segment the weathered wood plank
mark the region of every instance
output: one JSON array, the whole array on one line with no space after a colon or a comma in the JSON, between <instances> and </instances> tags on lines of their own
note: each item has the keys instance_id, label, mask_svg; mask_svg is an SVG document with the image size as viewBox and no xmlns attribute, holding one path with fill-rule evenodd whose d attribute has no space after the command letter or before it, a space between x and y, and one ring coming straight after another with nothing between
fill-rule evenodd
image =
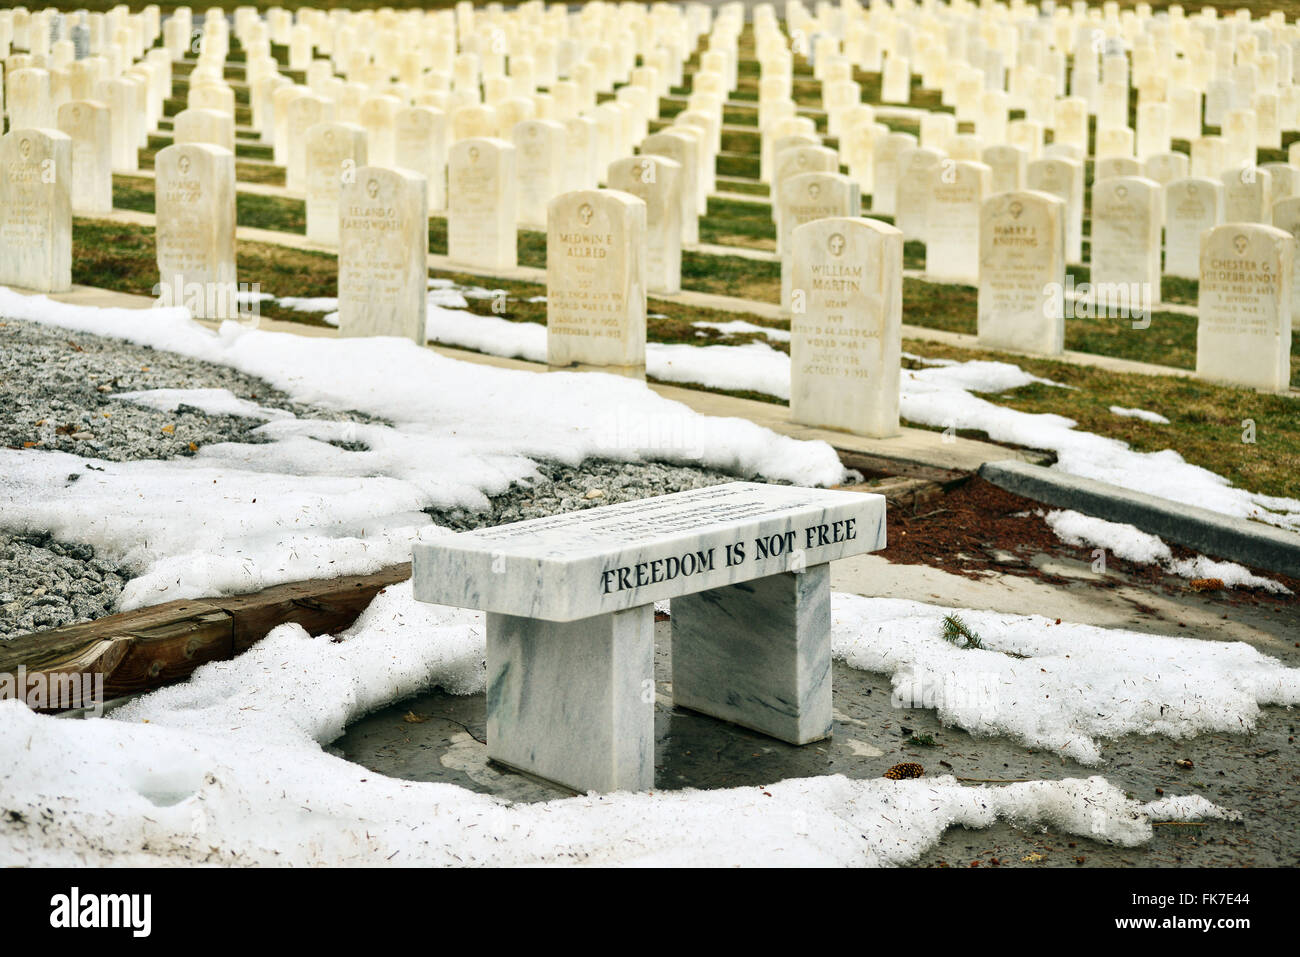
<instances>
[{"instance_id":1,"label":"weathered wood plank","mask_svg":"<svg viewBox=\"0 0 1300 957\"><path fill-rule=\"evenodd\" d=\"M135 693L167 684L185 677L202 664L234 657L233 618L225 612L214 610L183 620L137 631L117 639L127 649L117 667L105 677L105 694L109 698Z\"/></svg>"},{"instance_id":2,"label":"weathered wood plank","mask_svg":"<svg viewBox=\"0 0 1300 957\"><path fill-rule=\"evenodd\" d=\"M967 471L942 468L904 460L841 449L836 449L844 467L859 471L869 478L881 477L917 479L935 483L945 490L949 490L967 481L973 473Z\"/></svg>"},{"instance_id":3,"label":"weathered wood plank","mask_svg":"<svg viewBox=\"0 0 1300 957\"><path fill-rule=\"evenodd\" d=\"M380 590L411 577L408 562L367 575L290 583L252 594L199 600L180 600L83 623L22 636L0 644L0 673L16 674L21 666L30 675L102 674L107 698L147 691L188 676L198 665L239 655L280 624L297 623L314 635L337 632L349 627Z\"/></svg>"},{"instance_id":4,"label":"weathered wood plank","mask_svg":"<svg viewBox=\"0 0 1300 957\"><path fill-rule=\"evenodd\" d=\"M20 664L26 664L30 671L33 660L58 660L63 656L75 657L96 642L128 634L135 630L146 629L192 617L213 610L213 605L206 601L194 600L180 600L104 617L93 621L28 634L0 643L0 672L12 672Z\"/></svg>"},{"instance_id":5,"label":"weathered wood plank","mask_svg":"<svg viewBox=\"0 0 1300 957\"><path fill-rule=\"evenodd\" d=\"M410 578L411 564L403 563L365 576L352 576L327 582L315 581L292 583L274 587L253 595L212 600L232 617L234 624L234 652L239 653L258 641L274 628L284 623L297 623L313 635L332 633L350 625L381 589Z\"/></svg>"}]
</instances>

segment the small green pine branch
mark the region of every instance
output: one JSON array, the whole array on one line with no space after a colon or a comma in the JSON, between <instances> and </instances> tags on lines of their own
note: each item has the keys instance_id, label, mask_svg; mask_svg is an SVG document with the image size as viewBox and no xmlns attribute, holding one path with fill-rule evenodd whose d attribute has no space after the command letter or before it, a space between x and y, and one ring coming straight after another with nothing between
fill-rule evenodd
<instances>
[{"instance_id":1,"label":"small green pine branch","mask_svg":"<svg viewBox=\"0 0 1300 957\"><path fill-rule=\"evenodd\" d=\"M944 617L942 624L942 636L945 640L958 646L965 648L984 649L980 638L957 614L951 614Z\"/></svg>"}]
</instances>

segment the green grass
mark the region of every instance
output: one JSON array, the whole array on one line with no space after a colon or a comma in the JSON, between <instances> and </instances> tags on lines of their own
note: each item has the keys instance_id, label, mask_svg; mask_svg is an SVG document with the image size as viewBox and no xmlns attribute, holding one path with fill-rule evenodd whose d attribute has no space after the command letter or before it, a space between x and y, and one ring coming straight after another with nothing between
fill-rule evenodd
<instances>
[{"instance_id":1,"label":"green grass","mask_svg":"<svg viewBox=\"0 0 1300 957\"><path fill-rule=\"evenodd\" d=\"M772 219L770 206L724 199L709 197L706 215L699 220L700 242L775 251L776 246L776 229Z\"/></svg>"},{"instance_id":2,"label":"green grass","mask_svg":"<svg viewBox=\"0 0 1300 957\"><path fill-rule=\"evenodd\" d=\"M77 253L73 262L73 283L149 297L159 279L153 228L91 219L75 218L73 226L73 242ZM238 281L260 283L262 291L274 294L310 297L337 295L337 259L331 254L285 248L277 245L239 241L236 245ZM320 317L277 307L273 305L263 305L262 313L270 318L280 318L320 325Z\"/></svg>"},{"instance_id":3,"label":"green grass","mask_svg":"<svg viewBox=\"0 0 1300 957\"><path fill-rule=\"evenodd\" d=\"M723 153L719 153L716 162L716 171L718 175L758 180L760 175L760 159L759 155Z\"/></svg>"},{"instance_id":4,"label":"green grass","mask_svg":"<svg viewBox=\"0 0 1300 957\"><path fill-rule=\"evenodd\" d=\"M235 147L235 156L240 159L268 162L273 159L273 147L259 144L255 145L246 144L236 142ZM142 164L147 157L152 165L152 158L160 150L173 144L173 136L166 133L161 132L150 134L148 140L149 144L148 148L139 152L139 156Z\"/></svg>"},{"instance_id":5,"label":"green grass","mask_svg":"<svg viewBox=\"0 0 1300 957\"><path fill-rule=\"evenodd\" d=\"M1034 358L906 340L904 349L925 356L962 360L996 359L1015 363L1030 373L1076 388L1069 390L1036 384L991 398L997 403L1026 412L1063 414L1077 421L1081 429L1125 441L1142 452L1174 448L1190 462L1221 474L1237 485L1270 495L1300 497L1300 421L1292 399L1217 386L1188 378L1121 374L1044 358ZM74 283L150 296L157 277L152 228L79 218L74 221ZM259 282L263 291L274 295L335 296L338 267L334 255L241 241L236 244L240 282ZM667 316L647 320L647 334L652 341L704 344L723 341L736 344L758 336L723 337L714 330L698 330L693 322L733 320L739 316L650 299L650 312ZM541 284L489 279L449 272L438 274L461 283L503 289L508 296L503 314L490 300L470 300L470 310L516 321L545 322L546 305L525 300L545 293ZM918 291L927 295L930 307L942 310L969 301L975 292L967 287L928 286L905 282L907 320L916 320ZM1162 413L1173 420L1168 427L1110 414L1110 405L1143 408ZM319 317L266 304L261 311L268 317L319 325ZM1247 419L1255 421L1256 445L1242 443L1242 424ZM746 316L749 321L779 329L789 325ZM1150 330L1125 334L1135 339L1160 328L1155 322Z\"/></svg>"},{"instance_id":6,"label":"green grass","mask_svg":"<svg viewBox=\"0 0 1300 957\"><path fill-rule=\"evenodd\" d=\"M1196 363L1196 317L1154 310L1147 328L1134 328L1132 319L1073 317L1065 321L1065 346L1068 350L1193 370ZM918 326L971 335L977 333L977 290L973 287L934 284L911 278L904 278L904 322ZM1300 335L1292 339L1292 382L1300 382ZM1071 266L1077 281L1086 281L1087 272ZM909 265L907 249L912 243L905 244L905 265ZM1168 277L1166 283L1189 282Z\"/></svg>"},{"instance_id":7,"label":"green grass","mask_svg":"<svg viewBox=\"0 0 1300 957\"><path fill-rule=\"evenodd\" d=\"M780 263L764 262L737 257L709 256L684 250L682 257L682 286L686 289L771 303L780 303Z\"/></svg>"},{"instance_id":8,"label":"green grass","mask_svg":"<svg viewBox=\"0 0 1300 957\"><path fill-rule=\"evenodd\" d=\"M930 357L959 360L996 359L1013 363L1030 373L1075 388L1068 390L1036 383L989 399L1001 405L1030 413L1055 413L1077 421L1079 429L1119 440L1144 453L1174 448L1189 462L1218 473L1240 487L1268 495L1300 498L1300 417L1295 414L1295 399L1210 384L1193 378L1118 373L1054 360L951 347L906 339L903 349ZM1111 405L1155 411L1172 420L1167 426L1111 414ZM1243 420L1255 422L1256 444L1243 444Z\"/></svg>"},{"instance_id":9,"label":"green grass","mask_svg":"<svg viewBox=\"0 0 1300 957\"><path fill-rule=\"evenodd\" d=\"M251 226L304 236L306 230L305 203L300 200L239 192L236 196L237 219L238 225ZM114 176L113 193L114 207L148 213L155 213L153 181L147 178L133 177L119 174Z\"/></svg>"},{"instance_id":10,"label":"green grass","mask_svg":"<svg viewBox=\"0 0 1300 957\"><path fill-rule=\"evenodd\" d=\"M770 195L770 187L765 183L746 179L730 180L718 179L717 186L719 192L728 192L751 195L760 198L768 199Z\"/></svg>"},{"instance_id":11,"label":"green grass","mask_svg":"<svg viewBox=\"0 0 1300 957\"><path fill-rule=\"evenodd\" d=\"M74 283L140 295L151 295L158 278L153 227L79 218L74 220ZM236 242L238 281L259 283L264 294L308 297L335 296L337 287L337 258L331 253L297 249L241 240ZM545 294L545 284L489 278L451 271L437 271L434 275L465 285L504 290L509 298L504 314L489 300L469 300L469 311L500 316L513 321L545 322L546 303L525 301ZM691 324L697 321L723 322L736 318L736 314L657 300L651 297L648 311L666 317L648 319L648 334L653 341L705 344L725 338L715 330L697 330ZM262 305L262 313L272 318L319 325L319 317L270 305ZM115 186L115 193L126 199L142 196L127 183ZM787 325L747 316L752 322L781 328ZM726 338L735 344L759 336L755 335ZM544 257L544 234L534 233L539 239ZM521 242L521 260L528 259Z\"/></svg>"}]
</instances>

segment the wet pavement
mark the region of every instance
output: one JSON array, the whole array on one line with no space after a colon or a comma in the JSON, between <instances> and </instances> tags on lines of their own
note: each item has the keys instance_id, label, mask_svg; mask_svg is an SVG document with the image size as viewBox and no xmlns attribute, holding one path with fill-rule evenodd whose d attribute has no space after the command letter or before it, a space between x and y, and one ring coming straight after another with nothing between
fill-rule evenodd
<instances>
[{"instance_id":1,"label":"wet pavement","mask_svg":"<svg viewBox=\"0 0 1300 957\"><path fill-rule=\"evenodd\" d=\"M929 776L949 774L976 782L1054 779L1102 774L1141 803L1172 795L1197 793L1244 816L1242 823L1161 824L1147 846L1126 849L1044 829L1022 829L1000 822L985 830L952 829L917 862L917 866L1236 866L1294 866L1300 863L1300 745L1295 742L1300 712L1278 707L1263 708L1254 734L1204 734L1188 740L1130 735L1104 745L1105 763L1091 768L1002 738L975 738L958 729L943 727L932 710L893 708L887 677L834 665L834 726L832 739L800 747L672 706L669 622L656 624L656 781L661 789L761 786L785 778L835 774L873 779L898 762L920 762ZM545 801L572 793L489 763L486 756L485 696L456 697L437 691L405 701L355 722L329 750L372 770L401 779L452 783L514 801ZM1176 766L1175 761L1191 761L1190 770Z\"/></svg>"}]
</instances>

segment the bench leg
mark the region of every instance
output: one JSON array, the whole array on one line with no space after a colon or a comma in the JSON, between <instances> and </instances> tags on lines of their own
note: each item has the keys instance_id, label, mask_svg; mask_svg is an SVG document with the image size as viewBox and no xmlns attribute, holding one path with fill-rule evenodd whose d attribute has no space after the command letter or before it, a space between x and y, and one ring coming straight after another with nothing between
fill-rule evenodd
<instances>
[{"instance_id":1,"label":"bench leg","mask_svg":"<svg viewBox=\"0 0 1300 957\"><path fill-rule=\"evenodd\" d=\"M654 623L653 604L570 622L555 622L491 613L487 615L487 730L490 759L581 792L641 791L654 787Z\"/></svg>"},{"instance_id":2,"label":"bench leg","mask_svg":"<svg viewBox=\"0 0 1300 957\"><path fill-rule=\"evenodd\" d=\"M673 703L799 745L831 736L831 660L829 564L819 564L801 573L784 573L671 600Z\"/></svg>"}]
</instances>

